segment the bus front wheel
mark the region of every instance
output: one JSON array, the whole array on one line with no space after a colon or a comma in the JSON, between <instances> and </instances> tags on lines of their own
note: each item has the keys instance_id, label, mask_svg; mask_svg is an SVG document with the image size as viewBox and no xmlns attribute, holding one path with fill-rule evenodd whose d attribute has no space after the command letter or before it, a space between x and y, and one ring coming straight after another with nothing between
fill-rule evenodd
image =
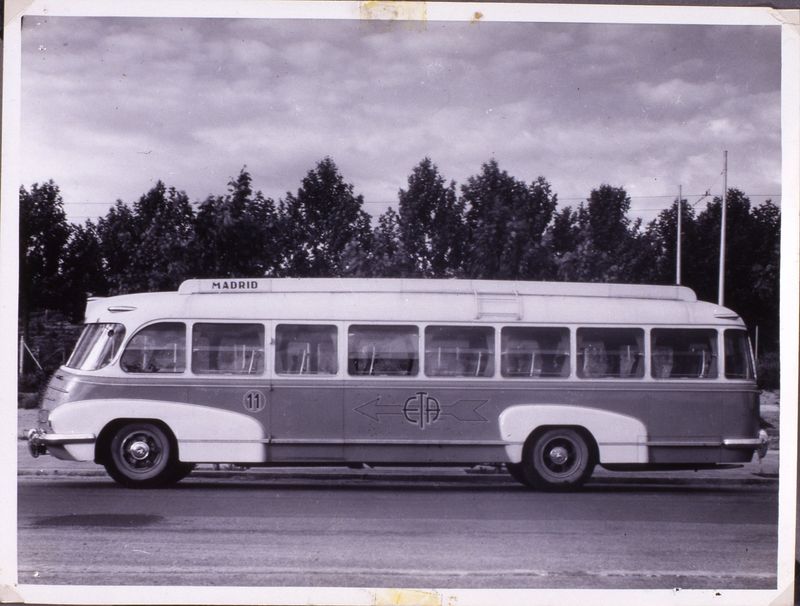
<instances>
[{"instance_id":1,"label":"bus front wheel","mask_svg":"<svg viewBox=\"0 0 800 606\"><path fill-rule=\"evenodd\" d=\"M571 428L553 428L544 431L533 439L526 449L523 459L523 472L530 485L536 488L546 490L569 490L580 486L590 477L595 465L589 444L581 432Z\"/></svg>"},{"instance_id":2,"label":"bus front wheel","mask_svg":"<svg viewBox=\"0 0 800 606\"><path fill-rule=\"evenodd\" d=\"M105 464L108 474L116 481L125 486L135 488L150 488L163 486L179 479L176 469L179 464L171 441L165 430L155 424L146 422L133 422L119 427L111 438Z\"/></svg>"}]
</instances>

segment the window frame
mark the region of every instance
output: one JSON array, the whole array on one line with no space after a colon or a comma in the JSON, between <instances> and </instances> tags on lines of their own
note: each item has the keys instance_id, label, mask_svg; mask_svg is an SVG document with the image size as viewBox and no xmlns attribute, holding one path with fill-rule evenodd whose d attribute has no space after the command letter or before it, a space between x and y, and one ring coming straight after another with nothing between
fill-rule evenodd
<instances>
[{"instance_id":1,"label":"window frame","mask_svg":"<svg viewBox=\"0 0 800 606\"><path fill-rule=\"evenodd\" d=\"M490 380L498 377L498 336L503 325L484 323L452 323L432 322L420 325L420 377L431 380ZM428 332L429 328L445 328L487 329L491 331L491 352L492 370L491 374L472 375L468 374L456 375L434 375L428 374L427 360L428 346Z\"/></svg>"},{"instance_id":2,"label":"window frame","mask_svg":"<svg viewBox=\"0 0 800 606\"><path fill-rule=\"evenodd\" d=\"M267 322L255 320L224 320L202 319L195 319L190 322L190 329L187 333L187 342L189 349L190 355L187 360L187 367L192 376L201 377L217 377L262 378L268 375L268 367L270 344L270 328ZM196 327L203 324L218 325L231 325L235 326L248 325L261 326L263 333L263 366L261 373L249 373L227 372L218 371L214 372L197 372L194 368L194 340Z\"/></svg>"},{"instance_id":3,"label":"window frame","mask_svg":"<svg viewBox=\"0 0 800 606\"><path fill-rule=\"evenodd\" d=\"M622 381L626 382L637 381L649 380L649 341L648 336L650 327L644 324L628 325L630 324L606 325L577 324L572 326L574 331L573 340L574 360L570 377L577 381ZM581 330L607 330L630 331L639 331L641 338L641 350L637 353L639 357L641 370L631 376L610 375L606 374L602 376L582 376L580 369L581 364L578 358L580 354L579 349L579 334Z\"/></svg>"},{"instance_id":4,"label":"window frame","mask_svg":"<svg viewBox=\"0 0 800 606\"><path fill-rule=\"evenodd\" d=\"M423 373L422 364L424 327L421 323L403 322L380 322L358 321L346 321L342 333L342 338L344 342L342 353L344 357L344 365L340 364L343 375L351 380L360 380L364 379L375 380L417 380L426 378ZM350 338L351 330L355 327L364 327L377 329L391 327L415 329L416 333L416 372L412 374L352 374L350 370Z\"/></svg>"},{"instance_id":5,"label":"window frame","mask_svg":"<svg viewBox=\"0 0 800 606\"><path fill-rule=\"evenodd\" d=\"M344 363L342 357L343 347L342 343L344 329L348 325L339 321L327 321L323 320L309 321L279 320L273 320L270 332L271 341L268 345L272 358L268 368L270 376L282 379L298 378L320 380L329 380L348 376L343 370L343 364L347 365L347 356L345 352ZM336 362L337 368L335 373L294 373L278 372L277 366L278 360L278 326L294 326L323 327L332 327L335 331Z\"/></svg>"},{"instance_id":6,"label":"window frame","mask_svg":"<svg viewBox=\"0 0 800 606\"><path fill-rule=\"evenodd\" d=\"M566 324L556 325L550 324L502 324L497 331L499 343L498 348L498 354L499 363L496 369L498 377L503 380L520 380L569 381L577 378L574 360L576 355L575 336L576 326ZM503 334L507 329L518 330L555 330L566 331L567 341L567 346L565 353L567 357L566 364L566 374L557 376L515 375L508 375L503 372L504 365L503 357L506 353L503 349Z\"/></svg>"},{"instance_id":7,"label":"window frame","mask_svg":"<svg viewBox=\"0 0 800 606\"><path fill-rule=\"evenodd\" d=\"M146 376L175 376L186 375L190 370L189 350L190 344L189 338L190 332L190 321L185 319L161 318L153 320L141 325L131 332L130 336L126 339L119 355L117 365L121 371L127 375ZM159 372L137 371L128 370L123 367L123 360L128 349L135 338L142 332L160 324L175 324L183 326L183 343L184 347L183 351L184 355L182 370L178 371Z\"/></svg>"}]
</instances>

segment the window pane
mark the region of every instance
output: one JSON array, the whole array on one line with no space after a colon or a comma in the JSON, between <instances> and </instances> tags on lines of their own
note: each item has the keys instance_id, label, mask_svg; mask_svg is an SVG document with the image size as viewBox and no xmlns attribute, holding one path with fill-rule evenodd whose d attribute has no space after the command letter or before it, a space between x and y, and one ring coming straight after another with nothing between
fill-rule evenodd
<instances>
[{"instance_id":1,"label":"window pane","mask_svg":"<svg viewBox=\"0 0 800 606\"><path fill-rule=\"evenodd\" d=\"M539 378L568 377L570 373L570 356L569 329L556 327L506 327L501 330L501 349L502 353L501 372L504 377L534 377Z\"/></svg>"},{"instance_id":2,"label":"window pane","mask_svg":"<svg viewBox=\"0 0 800 606\"><path fill-rule=\"evenodd\" d=\"M643 376L643 330L630 328L578 328L577 333L577 373L580 378L635 378Z\"/></svg>"},{"instance_id":3,"label":"window pane","mask_svg":"<svg viewBox=\"0 0 800 606\"><path fill-rule=\"evenodd\" d=\"M126 332L123 325L114 323L99 323L86 325L72 354L66 364L67 367L80 370L97 370L106 366L111 362L121 347Z\"/></svg>"},{"instance_id":4,"label":"window pane","mask_svg":"<svg viewBox=\"0 0 800 606\"><path fill-rule=\"evenodd\" d=\"M278 374L301 374L334 375L338 372L337 335L337 330L336 326L320 325L284 325L276 326L276 352L275 369Z\"/></svg>"},{"instance_id":5,"label":"window pane","mask_svg":"<svg viewBox=\"0 0 800 606\"><path fill-rule=\"evenodd\" d=\"M494 375L494 329L489 327L439 326L428 326L425 331L425 375L430 376L480 377L489 377Z\"/></svg>"},{"instance_id":6,"label":"window pane","mask_svg":"<svg viewBox=\"0 0 800 606\"><path fill-rule=\"evenodd\" d=\"M753 363L747 333L743 330L725 330L725 374L726 378L739 379L754 379Z\"/></svg>"},{"instance_id":7,"label":"window pane","mask_svg":"<svg viewBox=\"0 0 800 606\"><path fill-rule=\"evenodd\" d=\"M176 373L185 371L185 325L181 323L169 323L165 322L152 325L141 330L129 342L121 359L121 366L124 371L135 373Z\"/></svg>"},{"instance_id":8,"label":"window pane","mask_svg":"<svg viewBox=\"0 0 800 606\"><path fill-rule=\"evenodd\" d=\"M192 336L192 372L199 374L262 374L264 370L264 342L265 330L262 324L225 324L199 323L194 325Z\"/></svg>"},{"instance_id":9,"label":"window pane","mask_svg":"<svg viewBox=\"0 0 800 606\"><path fill-rule=\"evenodd\" d=\"M417 326L378 326L352 325L348 337L348 374L353 375L392 376L414 376L418 374L419 356L419 338Z\"/></svg>"},{"instance_id":10,"label":"window pane","mask_svg":"<svg viewBox=\"0 0 800 606\"><path fill-rule=\"evenodd\" d=\"M652 329L651 334L651 373L654 378L716 378L718 373L717 366L717 332L712 329Z\"/></svg>"}]
</instances>

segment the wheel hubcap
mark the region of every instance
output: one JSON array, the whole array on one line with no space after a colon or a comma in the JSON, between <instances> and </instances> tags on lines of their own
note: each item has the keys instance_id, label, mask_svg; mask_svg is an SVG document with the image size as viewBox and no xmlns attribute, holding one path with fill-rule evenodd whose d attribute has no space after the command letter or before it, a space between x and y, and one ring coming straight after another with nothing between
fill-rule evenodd
<instances>
[{"instance_id":1,"label":"wheel hubcap","mask_svg":"<svg viewBox=\"0 0 800 606\"><path fill-rule=\"evenodd\" d=\"M150 447L146 442L142 441L135 441L130 445L129 450L130 455L137 461L141 461L147 459L150 453Z\"/></svg>"},{"instance_id":2,"label":"wheel hubcap","mask_svg":"<svg viewBox=\"0 0 800 606\"><path fill-rule=\"evenodd\" d=\"M557 465L562 465L566 463L569 458L569 454L566 448L562 446L556 446L551 449L549 453L549 457L552 462Z\"/></svg>"}]
</instances>

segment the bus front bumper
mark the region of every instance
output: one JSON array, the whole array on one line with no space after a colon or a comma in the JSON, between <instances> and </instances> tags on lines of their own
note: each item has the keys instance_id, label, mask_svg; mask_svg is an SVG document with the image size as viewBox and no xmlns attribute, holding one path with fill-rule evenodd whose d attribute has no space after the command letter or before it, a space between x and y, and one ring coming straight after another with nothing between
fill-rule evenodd
<instances>
[{"instance_id":1,"label":"bus front bumper","mask_svg":"<svg viewBox=\"0 0 800 606\"><path fill-rule=\"evenodd\" d=\"M44 430L39 428L35 428L28 431L27 437L29 453L35 458L48 453L48 447L60 447L70 444L81 444L94 442L97 437L93 434L64 434L48 433Z\"/></svg>"}]
</instances>

